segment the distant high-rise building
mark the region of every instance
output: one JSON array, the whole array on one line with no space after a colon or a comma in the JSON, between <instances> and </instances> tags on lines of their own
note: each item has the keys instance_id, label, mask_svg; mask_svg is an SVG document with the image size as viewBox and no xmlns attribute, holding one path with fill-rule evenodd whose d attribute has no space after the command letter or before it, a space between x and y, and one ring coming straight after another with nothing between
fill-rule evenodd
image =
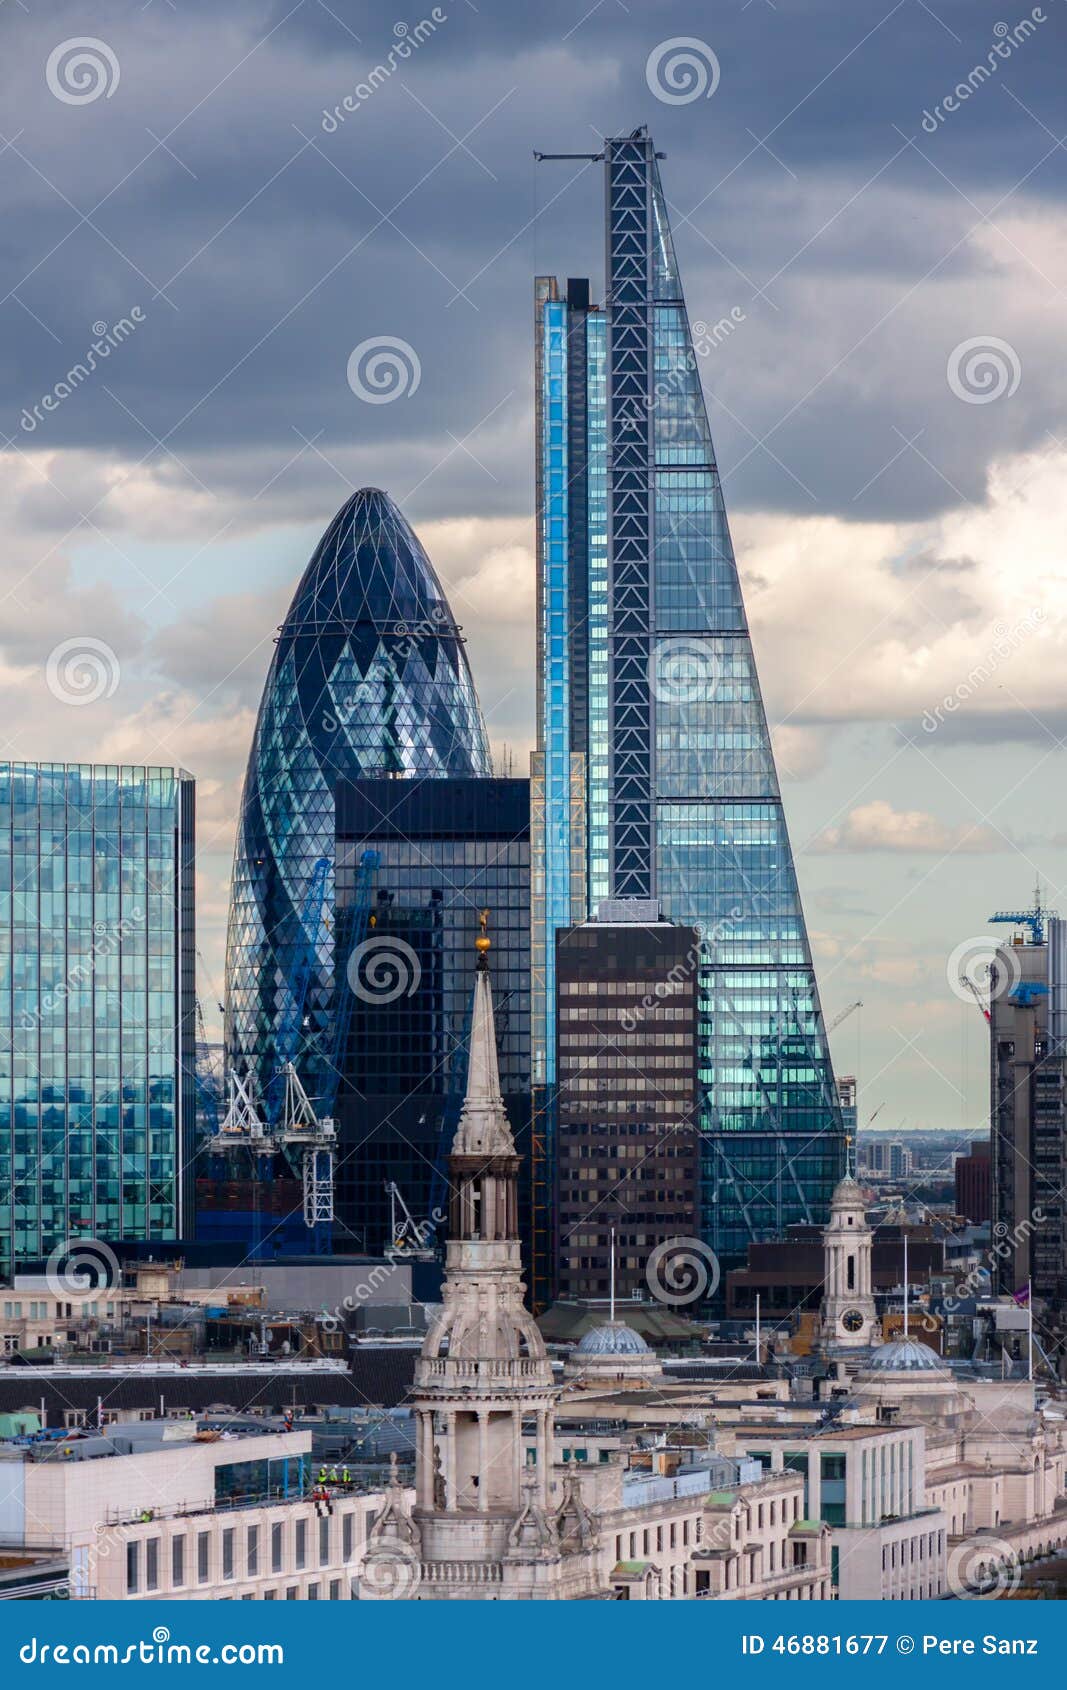
<instances>
[{"instance_id":1,"label":"distant high-rise building","mask_svg":"<svg viewBox=\"0 0 1067 1690\"><path fill-rule=\"evenodd\" d=\"M538 750L533 764L535 1149L545 1148L539 1190L547 1203L555 1152L556 1025L555 934L588 918L603 898L656 900L667 921L701 930L698 1078L702 1159L701 1232L717 1253L740 1260L750 1240L777 1236L792 1222L822 1223L845 1162L841 1118L781 800L699 376L701 338L691 333L652 138L644 129L605 141L607 267L603 304L593 304L587 279L536 281L538 641Z\"/></svg>"},{"instance_id":2,"label":"distant high-rise building","mask_svg":"<svg viewBox=\"0 0 1067 1690\"><path fill-rule=\"evenodd\" d=\"M891 1178L898 1179L903 1179L909 1176L912 1171L913 1157L911 1149L899 1141L892 1141L888 1147L888 1165L887 1170Z\"/></svg>"},{"instance_id":3,"label":"distant high-rise building","mask_svg":"<svg viewBox=\"0 0 1067 1690\"><path fill-rule=\"evenodd\" d=\"M1054 918L997 950L990 980L992 1203L995 1289L1013 1295L1030 1285L1034 1297L1067 1308L1067 1206L1064 1202L1067 1059L1067 922Z\"/></svg>"},{"instance_id":4,"label":"distant high-rise building","mask_svg":"<svg viewBox=\"0 0 1067 1690\"><path fill-rule=\"evenodd\" d=\"M990 1141L985 1139L972 1142L969 1154L958 1156L955 1162L954 1173L957 1212L973 1224L983 1224L991 1219L991 1182L992 1166Z\"/></svg>"},{"instance_id":5,"label":"distant high-rise building","mask_svg":"<svg viewBox=\"0 0 1067 1690\"><path fill-rule=\"evenodd\" d=\"M597 1300L609 1294L613 1249L616 1290L624 1297L648 1295L648 1260L653 1249L671 1239L699 1237L699 1149L696 1116L697 932L655 920L655 906L640 919L640 907L618 901L602 904L599 918L558 933L556 962L558 1074L557 1164L559 1292L568 1298Z\"/></svg>"},{"instance_id":6,"label":"distant high-rise building","mask_svg":"<svg viewBox=\"0 0 1067 1690\"><path fill-rule=\"evenodd\" d=\"M491 770L485 732L459 629L426 553L396 505L376 488L353 494L331 522L304 573L282 626L263 694L243 791L233 876L227 951L226 1055L238 1072L250 1072L264 1095L285 1061L292 1059L312 1100L321 1094L328 1074L333 990L334 793L337 782L370 776L397 781L419 777L489 776Z\"/></svg>"},{"instance_id":7,"label":"distant high-rise building","mask_svg":"<svg viewBox=\"0 0 1067 1690\"><path fill-rule=\"evenodd\" d=\"M0 1266L4 1275L86 1238L104 1241L173 1240L189 1229L195 1113L195 943L194 910L195 782L184 771L161 767L80 764L0 763Z\"/></svg>"},{"instance_id":8,"label":"distant high-rise building","mask_svg":"<svg viewBox=\"0 0 1067 1690\"><path fill-rule=\"evenodd\" d=\"M336 968L341 1010L337 1112L336 1235L339 1246L378 1252L392 1241L392 1220L405 1221L404 1204L431 1244L447 1211L447 1161L466 1081L468 1027L478 953L473 945L484 910L493 949L500 1082L512 1132L521 1159L522 1237L529 1237L530 1031L529 1027L530 913L529 782L521 779L460 779L403 780L365 779L338 785L336 819L337 930L341 949Z\"/></svg>"}]
</instances>

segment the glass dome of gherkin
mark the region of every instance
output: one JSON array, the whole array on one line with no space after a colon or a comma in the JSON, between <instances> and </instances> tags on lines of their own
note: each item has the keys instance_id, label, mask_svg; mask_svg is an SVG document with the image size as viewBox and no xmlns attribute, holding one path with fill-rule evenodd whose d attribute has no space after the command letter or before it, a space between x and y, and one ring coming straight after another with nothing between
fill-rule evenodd
<instances>
[{"instance_id":1,"label":"glass dome of gherkin","mask_svg":"<svg viewBox=\"0 0 1067 1690\"><path fill-rule=\"evenodd\" d=\"M263 693L243 790L233 870L226 961L226 1039L228 1058L239 1073L252 1072L263 1093L286 1055L278 1048L280 1032L293 1007L288 988L310 953L313 957L296 1062L306 1088L314 1098L330 1045L329 1020L333 978L332 944L321 923L321 901L312 897L317 862L327 857L326 902L332 908L335 782L364 776L421 777L489 776L491 770L486 734L458 626L427 554L393 500L375 488L353 494L330 523L301 580L281 630Z\"/></svg>"}]
</instances>

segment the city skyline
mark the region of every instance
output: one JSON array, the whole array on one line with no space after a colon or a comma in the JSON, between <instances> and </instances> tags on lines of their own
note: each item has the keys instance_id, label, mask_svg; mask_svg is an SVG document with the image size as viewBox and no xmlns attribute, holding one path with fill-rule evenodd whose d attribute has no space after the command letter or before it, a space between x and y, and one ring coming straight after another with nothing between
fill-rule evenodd
<instances>
[{"instance_id":1,"label":"city skyline","mask_svg":"<svg viewBox=\"0 0 1067 1690\"><path fill-rule=\"evenodd\" d=\"M522 774L533 732L532 392L524 321L530 274L577 250L600 197L581 167L550 188L533 182L532 146L587 147L593 136L648 120L670 160L672 212L693 318L708 328L700 367L723 471L826 1014L865 999L833 1045L837 1069L860 1074L860 1120L973 1129L985 1118L984 1028L950 981L950 958L995 907L1027 905L1038 873L1054 905L1067 876L1064 837L1048 807L1065 707L1056 670L1063 629L1055 564L1060 501L1056 211L1063 178L1049 134L1057 12L1011 50L963 109L945 112L942 95L991 49L996 11L942 6L949 29L910 4L873 26L826 15L835 45L812 50L802 20L750 12L709 25L700 97L657 80L656 50L692 27L673 7L635 21L613 5L580 24L550 7L534 21L471 13L436 25L355 111L338 105L391 45L369 12L355 42L324 13L263 26L235 12L210 72L186 65L179 104L163 98L175 22L109 6L94 23L122 68L111 94L83 104L57 97L45 74L66 16L12 19L39 78L14 91L6 176L25 215L25 260L5 280L11 402L3 464L10 542L3 680L10 758L179 763L198 775L204 1007L219 997L234 815L274 632L316 537L347 490L371 481L395 495L436 565L460 623L498 757L507 743ZM388 404L360 348L390 336L404 392ZM236 161L218 113L241 109L247 147ZM86 379L56 391L93 343L108 347ZM986 388L962 347L992 335ZM441 220L442 189L464 196L464 230ZM176 209L163 234L146 212L160 194ZM91 703L68 662L87 652Z\"/></svg>"}]
</instances>

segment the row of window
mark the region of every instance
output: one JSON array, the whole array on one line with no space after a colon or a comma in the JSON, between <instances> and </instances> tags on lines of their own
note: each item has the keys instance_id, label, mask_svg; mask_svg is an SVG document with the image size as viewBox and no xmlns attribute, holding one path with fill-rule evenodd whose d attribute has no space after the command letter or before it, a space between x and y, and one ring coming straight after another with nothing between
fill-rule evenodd
<instances>
[{"instance_id":1,"label":"row of window","mask_svg":"<svg viewBox=\"0 0 1067 1690\"><path fill-rule=\"evenodd\" d=\"M254 1523L245 1527L231 1526L175 1535L169 1539L169 1588L173 1590L291 1571L307 1569L313 1533L319 1568L329 1566L338 1558L335 1552L334 1516L324 1514L311 1520L275 1521L267 1528ZM162 1588L164 1545L161 1536L129 1540L126 1545L126 1594L152 1593ZM356 1513L350 1510L340 1517L340 1560L351 1562L356 1544Z\"/></svg>"}]
</instances>

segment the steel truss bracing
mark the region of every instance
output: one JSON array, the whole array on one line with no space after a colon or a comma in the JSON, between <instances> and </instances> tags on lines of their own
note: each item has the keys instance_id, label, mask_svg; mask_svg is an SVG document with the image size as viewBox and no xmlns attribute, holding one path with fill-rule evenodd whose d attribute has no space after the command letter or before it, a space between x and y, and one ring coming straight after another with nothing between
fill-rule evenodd
<instances>
[{"instance_id":1,"label":"steel truss bracing","mask_svg":"<svg viewBox=\"0 0 1067 1690\"><path fill-rule=\"evenodd\" d=\"M608 357L607 361L609 578L609 840L611 889L616 898L651 898L654 894L653 703L650 672L653 617L651 556L653 443L651 139L643 136L607 143L608 287Z\"/></svg>"}]
</instances>

